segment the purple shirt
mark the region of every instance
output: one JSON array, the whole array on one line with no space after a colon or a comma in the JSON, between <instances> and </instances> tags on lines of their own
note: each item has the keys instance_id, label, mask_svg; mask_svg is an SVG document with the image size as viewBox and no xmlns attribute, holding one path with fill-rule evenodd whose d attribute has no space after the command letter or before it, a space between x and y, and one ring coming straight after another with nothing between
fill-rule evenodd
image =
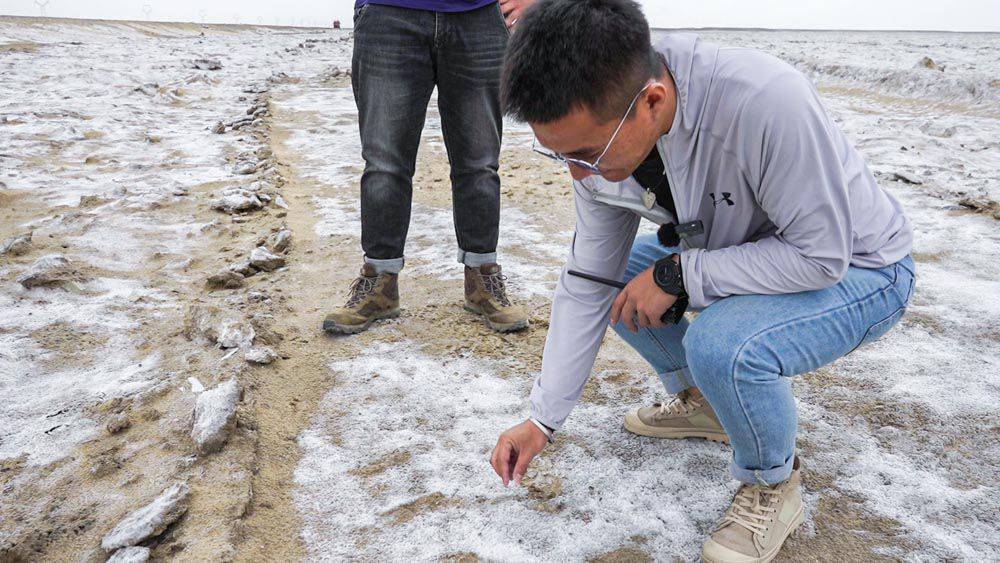
<instances>
[{"instance_id":1,"label":"purple shirt","mask_svg":"<svg viewBox=\"0 0 1000 563\"><path fill-rule=\"evenodd\" d=\"M414 9L424 10L438 12L461 12L473 10L495 2L497 0L356 0L356 8L365 4L379 4Z\"/></svg>"}]
</instances>

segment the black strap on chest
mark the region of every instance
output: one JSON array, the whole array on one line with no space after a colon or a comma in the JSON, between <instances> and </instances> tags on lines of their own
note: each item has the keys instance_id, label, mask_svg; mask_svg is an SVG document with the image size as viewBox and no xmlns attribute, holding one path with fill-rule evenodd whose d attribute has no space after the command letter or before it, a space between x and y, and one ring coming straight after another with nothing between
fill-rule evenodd
<instances>
[{"instance_id":1,"label":"black strap on chest","mask_svg":"<svg viewBox=\"0 0 1000 563\"><path fill-rule=\"evenodd\" d=\"M662 224L657 233L657 238L661 245L672 248L680 246L681 239L693 237L704 233L704 227L701 220L697 220L677 225L673 223Z\"/></svg>"}]
</instances>

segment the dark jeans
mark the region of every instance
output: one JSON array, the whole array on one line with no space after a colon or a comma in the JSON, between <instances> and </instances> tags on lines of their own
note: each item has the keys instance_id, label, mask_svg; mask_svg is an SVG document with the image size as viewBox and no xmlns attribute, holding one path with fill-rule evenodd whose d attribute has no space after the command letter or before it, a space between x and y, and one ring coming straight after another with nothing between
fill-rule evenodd
<instances>
[{"instance_id":1,"label":"dark jeans","mask_svg":"<svg viewBox=\"0 0 1000 563\"><path fill-rule=\"evenodd\" d=\"M444 140L449 160L459 261L472 267L495 261L498 238L500 181L497 173L503 121L499 101L499 75L509 33L496 3L469 12L441 13L367 3L356 10L352 70L353 90L359 113L360 132L365 166L361 181L362 245L366 260L381 272L398 272L403 266L404 247L410 220L412 193L412 177L429 99L436 85Z\"/></svg>"}]
</instances>

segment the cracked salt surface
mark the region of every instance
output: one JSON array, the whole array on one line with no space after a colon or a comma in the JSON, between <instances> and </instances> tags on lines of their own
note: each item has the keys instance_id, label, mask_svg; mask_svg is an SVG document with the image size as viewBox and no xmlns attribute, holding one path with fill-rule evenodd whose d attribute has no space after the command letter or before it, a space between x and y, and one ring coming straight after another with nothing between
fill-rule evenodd
<instances>
[{"instance_id":1,"label":"cracked salt surface","mask_svg":"<svg viewBox=\"0 0 1000 563\"><path fill-rule=\"evenodd\" d=\"M185 26L112 22L27 21L0 17L0 41L34 42L34 49L0 54L0 189L24 194L21 205L38 207L29 224L16 226L35 229L35 239L61 245L70 260L123 278L100 277L82 285L82 292L40 289L27 292L15 284L0 284L0 460L26 455L30 464L45 464L73 453L73 445L101 431L87 409L96 402L143 392L171 374L161 373L157 355L135 352L146 343L136 336L141 322L156 321L179 304L176 294L147 287L150 278L142 271L160 258L174 265L156 270L156 280L191 281L190 254L205 226L169 206L203 183L235 180L225 156L240 149L240 134L214 135L209 130L215 122L246 114L245 87L265 80L276 70L289 66L319 64L283 50L309 36L330 37L336 33L302 33L253 27L234 33ZM83 341L73 353L46 349L37 332L54 333L61 342L92 334L95 346ZM206 56L221 59L223 69L209 72L192 69L189 61ZM0 266L1 279L16 279L22 267L8 262Z\"/></svg>"},{"instance_id":2,"label":"cracked salt surface","mask_svg":"<svg viewBox=\"0 0 1000 563\"><path fill-rule=\"evenodd\" d=\"M0 415L0 459L27 455L29 464L42 465L65 456L73 444L96 435L101 427L87 417L86 406L112 397L132 395L149 388L159 380L158 365L161 357L158 352L145 357L135 357L129 332L138 325L118 305L144 298L156 303L161 297L141 287L138 283L111 279L98 279L83 285L84 295L57 289L9 290L0 292L0 349ZM57 322L70 326L76 330L105 336L108 341L94 354L92 363L82 366L69 364L57 369L44 368L39 364L51 354L36 343L30 334Z\"/></svg>"},{"instance_id":3,"label":"cracked salt surface","mask_svg":"<svg viewBox=\"0 0 1000 563\"><path fill-rule=\"evenodd\" d=\"M565 445L534 469L561 483L561 491L550 501L533 498L521 487L502 488L487 461L498 431L523 418L526 380L501 376L511 368L495 362L465 358L447 359L424 355L413 342L378 345L362 357L330 365L339 383L326 397L313 427L299 437L305 456L296 473L296 501L307 523L303 534L315 560L336 560L346 557L429 560L469 550L486 559L530 561L585 558L644 535L644 548L656 553L692 553L733 491L726 475L727 455L721 447L710 443L662 442L645 452L646 441L625 439L617 410L583 404L574 414L575 426ZM614 397L618 392L609 384L600 388Z\"/></svg>"}]
</instances>

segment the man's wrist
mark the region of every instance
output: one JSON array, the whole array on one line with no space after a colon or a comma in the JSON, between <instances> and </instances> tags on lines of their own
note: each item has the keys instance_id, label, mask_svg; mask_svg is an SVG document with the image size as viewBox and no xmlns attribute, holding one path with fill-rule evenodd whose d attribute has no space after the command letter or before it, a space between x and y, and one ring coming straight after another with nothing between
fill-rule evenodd
<instances>
[{"instance_id":1,"label":"man's wrist","mask_svg":"<svg viewBox=\"0 0 1000 563\"><path fill-rule=\"evenodd\" d=\"M552 443L554 440L554 430L545 425L539 421L532 417L528 419L546 436L548 443Z\"/></svg>"},{"instance_id":2,"label":"man's wrist","mask_svg":"<svg viewBox=\"0 0 1000 563\"><path fill-rule=\"evenodd\" d=\"M682 269L680 261L680 255L675 253L660 259L655 262L653 268L653 279L655 284L666 293L680 297L686 297L686 292L684 286Z\"/></svg>"}]
</instances>

